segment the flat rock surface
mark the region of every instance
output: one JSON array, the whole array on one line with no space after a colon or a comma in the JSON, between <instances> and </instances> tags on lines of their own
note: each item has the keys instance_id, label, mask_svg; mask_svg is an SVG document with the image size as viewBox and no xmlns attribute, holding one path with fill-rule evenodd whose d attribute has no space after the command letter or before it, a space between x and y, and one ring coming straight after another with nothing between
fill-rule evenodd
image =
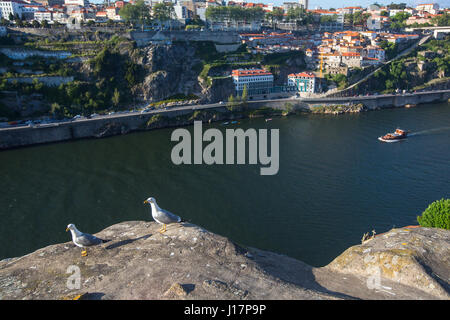
<instances>
[{"instance_id":1,"label":"flat rock surface","mask_svg":"<svg viewBox=\"0 0 450 320\"><path fill-rule=\"evenodd\" d=\"M158 232L160 226L153 222L129 221L111 226L94 235L111 241L89 249L87 257L81 257L81 249L70 242L48 246L24 256L0 261L0 299L72 299L81 295L82 299L304 299L448 299L450 231L422 228L408 229L394 229L361 245L351 247L326 267L314 268L300 261L278 254L253 248L244 248L223 237L189 223L171 224L163 235ZM401 249L409 252L391 251Z\"/></svg>"}]
</instances>

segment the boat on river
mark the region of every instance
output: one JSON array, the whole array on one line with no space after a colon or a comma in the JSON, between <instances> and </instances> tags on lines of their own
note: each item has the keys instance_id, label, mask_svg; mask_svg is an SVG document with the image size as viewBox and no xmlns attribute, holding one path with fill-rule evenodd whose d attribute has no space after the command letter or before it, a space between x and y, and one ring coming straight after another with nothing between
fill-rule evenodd
<instances>
[{"instance_id":1,"label":"boat on river","mask_svg":"<svg viewBox=\"0 0 450 320\"><path fill-rule=\"evenodd\" d=\"M404 130L400 129L397 128L394 133L387 133L386 135L379 137L378 136L378 140L385 142L397 142L402 140L406 138L409 132Z\"/></svg>"}]
</instances>

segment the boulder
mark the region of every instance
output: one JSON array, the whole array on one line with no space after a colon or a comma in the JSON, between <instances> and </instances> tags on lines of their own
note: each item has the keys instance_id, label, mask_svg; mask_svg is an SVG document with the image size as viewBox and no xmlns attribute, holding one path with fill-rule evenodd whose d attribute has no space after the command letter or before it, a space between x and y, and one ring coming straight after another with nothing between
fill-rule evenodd
<instances>
[{"instance_id":1,"label":"boulder","mask_svg":"<svg viewBox=\"0 0 450 320\"><path fill-rule=\"evenodd\" d=\"M450 231L424 228L406 229L396 229L362 244L350 248L325 267L315 268L293 258L270 252L238 245L226 238L189 223L171 224L163 235L158 232L159 226L155 222L129 221L111 226L94 235L111 241L89 249L86 257L81 257L81 250L71 242L51 245L24 256L0 261L0 299L219 299L223 300L266 299L448 299Z\"/></svg>"}]
</instances>

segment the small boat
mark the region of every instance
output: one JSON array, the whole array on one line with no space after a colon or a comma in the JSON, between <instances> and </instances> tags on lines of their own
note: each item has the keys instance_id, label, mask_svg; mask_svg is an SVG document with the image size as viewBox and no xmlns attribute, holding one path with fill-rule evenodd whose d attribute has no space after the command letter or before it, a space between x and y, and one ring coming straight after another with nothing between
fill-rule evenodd
<instances>
[{"instance_id":1,"label":"small boat","mask_svg":"<svg viewBox=\"0 0 450 320\"><path fill-rule=\"evenodd\" d=\"M397 142L402 140L406 138L409 132L404 130L400 129L397 128L394 133L387 133L386 135L379 137L378 136L378 140L385 142Z\"/></svg>"},{"instance_id":2,"label":"small boat","mask_svg":"<svg viewBox=\"0 0 450 320\"><path fill-rule=\"evenodd\" d=\"M228 125L229 123L230 122L226 122L222 123L222 125Z\"/></svg>"},{"instance_id":3,"label":"small boat","mask_svg":"<svg viewBox=\"0 0 450 320\"><path fill-rule=\"evenodd\" d=\"M272 118L269 118L264 120L267 121L265 122L272 121Z\"/></svg>"},{"instance_id":4,"label":"small boat","mask_svg":"<svg viewBox=\"0 0 450 320\"><path fill-rule=\"evenodd\" d=\"M237 121L232 121L231 124L235 124L239 122Z\"/></svg>"}]
</instances>

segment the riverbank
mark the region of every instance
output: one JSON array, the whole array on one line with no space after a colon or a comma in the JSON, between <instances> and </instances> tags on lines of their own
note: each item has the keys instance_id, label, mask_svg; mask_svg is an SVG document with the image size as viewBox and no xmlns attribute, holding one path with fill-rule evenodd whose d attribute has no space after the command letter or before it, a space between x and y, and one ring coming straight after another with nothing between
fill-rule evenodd
<instances>
[{"instance_id":1,"label":"riverbank","mask_svg":"<svg viewBox=\"0 0 450 320\"><path fill-rule=\"evenodd\" d=\"M83 299L209 299L232 300L271 299L427 299L450 299L447 279L450 273L448 259L450 255L450 231L441 229L419 228L403 228L395 229L348 249L325 267L315 268L297 260L275 253L239 245L226 238L210 232L196 225L188 223L169 225L164 235L158 232L159 227L155 222L127 221L109 227L95 235L110 241L100 246L88 249L88 257L81 257L80 249L71 242L51 245L24 256L0 261L0 299L6 300L33 299L72 299L81 295ZM77 288L75 276L80 276Z\"/></svg>"},{"instance_id":2,"label":"riverbank","mask_svg":"<svg viewBox=\"0 0 450 320\"><path fill-rule=\"evenodd\" d=\"M397 107L401 107L446 101L450 98L450 90L416 94L363 97L355 97L328 99L284 99L265 101L247 101L245 108L235 106L231 112L228 107L219 104L202 106L203 105L194 105L155 110L145 113L128 113L60 123L54 123L31 127L17 127L0 129L0 149L7 149L32 145L89 138L98 138L129 133L130 132L189 125L196 121L210 122L225 121L262 116L273 117L273 116L295 114L301 112L340 114L350 112L357 112Z\"/></svg>"}]
</instances>

